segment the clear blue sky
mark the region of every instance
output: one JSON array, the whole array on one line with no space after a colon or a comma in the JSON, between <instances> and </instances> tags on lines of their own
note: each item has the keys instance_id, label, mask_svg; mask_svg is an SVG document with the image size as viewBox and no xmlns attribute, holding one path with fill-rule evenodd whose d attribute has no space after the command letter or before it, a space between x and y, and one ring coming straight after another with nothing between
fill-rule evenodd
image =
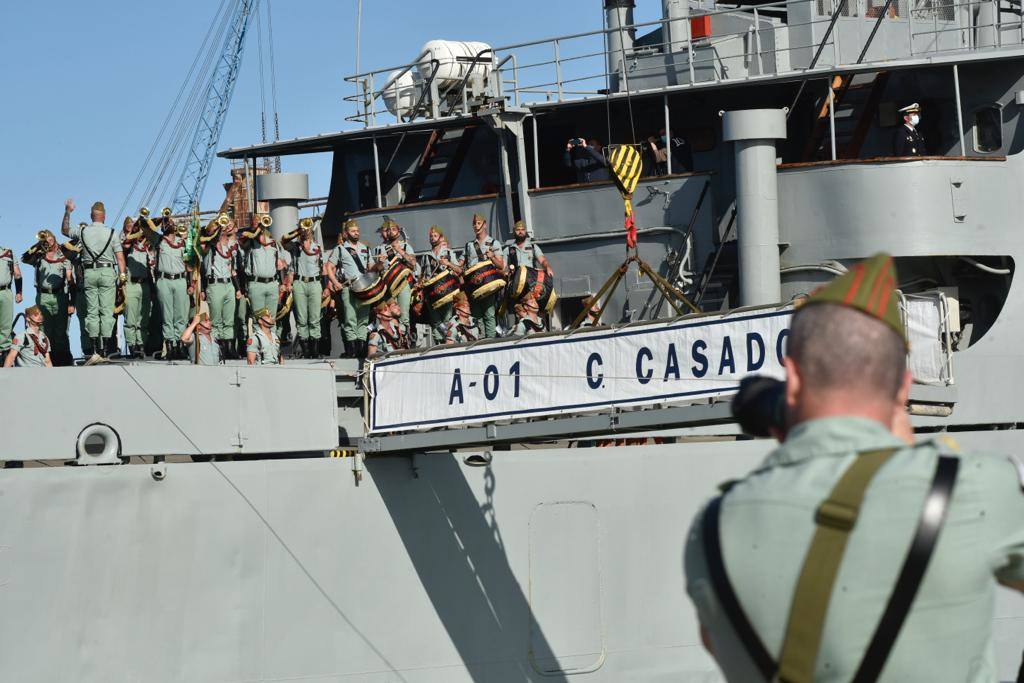
<instances>
[{"instance_id":1,"label":"clear blue sky","mask_svg":"<svg viewBox=\"0 0 1024 683\"><path fill-rule=\"evenodd\" d=\"M124 199L160 127L169 106L220 3L216 0L56 2L3 2L0 11L0 60L5 104L0 110L3 159L0 169L0 244L21 253L32 241L36 229L58 227L65 197L74 197L79 207L74 219L86 221L88 205L102 199L112 214ZM361 65L364 70L402 64L415 58L421 45L429 39L479 40L497 46L602 28L601 0L519 0L515 3L445 0L429 3L406 0L364 0ZM342 79L354 72L356 0L271 0L282 139L352 128L343 118L354 111L342 98L352 90ZM260 142L260 105L257 34L253 22L239 79L218 150ZM329 184L330 155L283 158L284 171L309 172L312 196L326 195ZM220 186L228 177L228 162L217 158L212 167L203 207L216 207L222 197ZM660 16L659 0L638 0L637 21L650 21Z\"/></svg>"}]
</instances>

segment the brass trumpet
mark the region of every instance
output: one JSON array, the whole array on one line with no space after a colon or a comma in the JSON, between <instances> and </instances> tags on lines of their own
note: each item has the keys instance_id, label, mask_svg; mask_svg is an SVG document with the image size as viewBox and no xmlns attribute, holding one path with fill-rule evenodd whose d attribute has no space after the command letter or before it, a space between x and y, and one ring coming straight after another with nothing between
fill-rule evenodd
<instances>
[{"instance_id":1,"label":"brass trumpet","mask_svg":"<svg viewBox=\"0 0 1024 683\"><path fill-rule=\"evenodd\" d=\"M217 224L222 228L228 226L230 222L230 217L225 213L220 213L216 219Z\"/></svg>"},{"instance_id":2,"label":"brass trumpet","mask_svg":"<svg viewBox=\"0 0 1024 683\"><path fill-rule=\"evenodd\" d=\"M53 234L48 230L44 230L37 231L36 235L37 241L22 255L21 260L26 263L46 253L46 247L45 240L48 235Z\"/></svg>"},{"instance_id":3,"label":"brass trumpet","mask_svg":"<svg viewBox=\"0 0 1024 683\"><path fill-rule=\"evenodd\" d=\"M150 213L149 209L146 207L141 207L139 213L139 214L141 218L145 218L149 217Z\"/></svg>"},{"instance_id":4,"label":"brass trumpet","mask_svg":"<svg viewBox=\"0 0 1024 683\"><path fill-rule=\"evenodd\" d=\"M172 213L172 209L169 207L164 207L161 212L163 217L166 218L170 217Z\"/></svg>"},{"instance_id":5,"label":"brass trumpet","mask_svg":"<svg viewBox=\"0 0 1024 683\"><path fill-rule=\"evenodd\" d=\"M259 223L260 227L265 228L269 228L274 223L272 218L269 214L265 214L260 216Z\"/></svg>"},{"instance_id":6,"label":"brass trumpet","mask_svg":"<svg viewBox=\"0 0 1024 683\"><path fill-rule=\"evenodd\" d=\"M312 229L314 224L313 219L309 217L301 218L299 225L301 229L307 231Z\"/></svg>"}]
</instances>

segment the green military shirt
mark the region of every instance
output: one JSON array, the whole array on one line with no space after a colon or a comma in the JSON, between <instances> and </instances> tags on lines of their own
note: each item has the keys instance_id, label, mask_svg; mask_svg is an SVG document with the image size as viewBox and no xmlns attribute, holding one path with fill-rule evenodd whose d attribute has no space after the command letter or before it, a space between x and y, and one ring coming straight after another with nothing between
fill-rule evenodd
<instances>
[{"instance_id":1,"label":"green military shirt","mask_svg":"<svg viewBox=\"0 0 1024 683\"><path fill-rule=\"evenodd\" d=\"M14 272L14 258L13 253L9 248L0 247L0 287L5 287L11 284Z\"/></svg>"},{"instance_id":2,"label":"green military shirt","mask_svg":"<svg viewBox=\"0 0 1024 683\"><path fill-rule=\"evenodd\" d=\"M421 273L423 277L428 279L439 273L446 268L441 262L441 259L446 259L450 262L455 263L456 259L453 251L449 247L443 246L435 253L432 249L427 251L423 254L424 258L423 264L421 268Z\"/></svg>"},{"instance_id":3,"label":"green military shirt","mask_svg":"<svg viewBox=\"0 0 1024 683\"><path fill-rule=\"evenodd\" d=\"M175 275L184 273L186 269L185 260L185 250L186 242L185 238L177 235L162 235L158 241L156 248L157 252L156 263L158 272L163 275Z\"/></svg>"},{"instance_id":4,"label":"green military shirt","mask_svg":"<svg viewBox=\"0 0 1024 683\"><path fill-rule=\"evenodd\" d=\"M196 344L199 343L199 365L206 366L214 366L220 364L221 360L220 355L220 347L213 339L195 331L190 343L189 360L195 360Z\"/></svg>"},{"instance_id":5,"label":"green military shirt","mask_svg":"<svg viewBox=\"0 0 1024 683\"><path fill-rule=\"evenodd\" d=\"M82 249L81 256L86 265L114 266L116 259L115 254L123 252L122 244L114 235L112 230L102 223L94 222L83 227L75 226L69 226L69 238L79 240Z\"/></svg>"},{"instance_id":6,"label":"green military shirt","mask_svg":"<svg viewBox=\"0 0 1024 683\"><path fill-rule=\"evenodd\" d=\"M296 241L291 248L292 262L296 276L301 277L320 277L322 271L323 255L323 251L319 244L313 240L307 248L303 243Z\"/></svg>"},{"instance_id":7,"label":"green military shirt","mask_svg":"<svg viewBox=\"0 0 1024 683\"><path fill-rule=\"evenodd\" d=\"M796 582L814 531L814 513L858 452L889 447L902 447L871 481L836 578L816 666L815 681L846 683L853 675L882 614L913 538L939 454L956 452L932 441L908 448L879 423L864 418L834 417L804 422L791 430L784 444L770 454L761 467L731 488L722 502L720 520L723 558L729 578L748 618L773 657L778 660ZM1006 457L958 453L961 463L947 518L917 596L882 673L880 681L995 681L997 676L992 637L993 602L996 580L1024 581L1024 495L1014 463ZM686 588L709 635L718 661L729 681L761 681L760 677L724 615L708 576L699 514L690 531L685 549Z\"/></svg>"},{"instance_id":8,"label":"green military shirt","mask_svg":"<svg viewBox=\"0 0 1024 683\"><path fill-rule=\"evenodd\" d=\"M63 291L66 286L68 273L72 271L71 263L59 249L55 255L45 254L36 261L34 266L36 274L36 288L46 292Z\"/></svg>"},{"instance_id":9,"label":"green military shirt","mask_svg":"<svg viewBox=\"0 0 1024 683\"><path fill-rule=\"evenodd\" d=\"M135 280L144 280L150 278L150 269L153 261L153 257L147 239L138 239L128 242L123 242L122 245L125 257L128 276Z\"/></svg>"},{"instance_id":10,"label":"green military shirt","mask_svg":"<svg viewBox=\"0 0 1024 683\"><path fill-rule=\"evenodd\" d=\"M376 347L375 354L388 353L395 350L409 348L408 341L408 330L398 321L393 319L390 331L378 322L371 323L368 327L367 345Z\"/></svg>"},{"instance_id":11,"label":"green military shirt","mask_svg":"<svg viewBox=\"0 0 1024 683\"><path fill-rule=\"evenodd\" d=\"M262 245L258 241L252 240L246 252L244 264L246 274L252 278L271 278L276 277L278 269L277 262L279 258L279 251L276 243L272 241L266 245Z\"/></svg>"},{"instance_id":12,"label":"green military shirt","mask_svg":"<svg viewBox=\"0 0 1024 683\"><path fill-rule=\"evenodd\" d=\"M376 259L383 255L389 263L397 254L391 247L390 243L377 245L373 250L373 258ZM408 256L413 258L415 264L412 269L414 277L419 277L420 271L419 265L415 259L416 253L406 240L399 240L399 246Z\"/></svg>"},{"instance_id":13,"label":"green military shirt","mask_svg":"<svg viewBox=\"0 0 1024 683\"><path fill-rule=\"evenodd\" d=\"M273 330L268 334L264 332L262 328L257 325L248 341L247 349L247 353L256 353L255 365L276 365L279 361L279 340Z\"/></svg>"},{"instance_id":14,"label":"green military shirt","mask_svg":"<svg viewBox=\"0 0 1024 683\"><path fill-rule=\"evenodd\" d=\"M370 261L370 248L365 244L359 241L355 246L348 242L344 242L331 251L328 257L328 261L336 266L341 268L343 279L351 281L357 278L368 269Z\"/></svg>"},{"instance_id":15,"label":"green military shirt","mask_svg":"<svg viewBox=\"0 0 1024 683\"><path fill-rule=\"evenodd\" d=\"M36 332L24 332L15 336L10 348L17 351L15 362L15 367L44 367L46 356L50 349L50 341L41 328Z\"/></svg>"},{"instance_id":16,"label":"green military shirt","mask_svg":"<svg viewBox=\"0 0 1024 683\"><path fill-rule=\"evenodd\" d=\"M220 280L232 278L232 268L238 249L237 241L229 240L225 246L218 240L213 243L204 256L202 261L204 273L209 280Z\"/></svg>"},{"instance_id":17,"label":"green military shirt","mask_svg":"<svg viewBox=\"0 0 1024 683\"><path fill-rule=\"evenodd\" d=\"M520 246L514 239L508 240L505 244L505 250L508 256L508 265L511 267L522 265L532 268L539 268L539 260L544 254L540 246L536 244L528 237Z\"/></svg>"},{"instance_id":18,"label":"green military shirt","mask_svg":"<svg viewBox=\"0 0 1024 683\"><path fill-rule=\"evenodd\" d=\"M500 242L493 237L487 236L482 244L476 241L475 239L467 243L464 254L464 263L467 268L472 267L482 260L486 260L487 256L486 252L490 250L495 254L504 258L504 250Z\"/></svg>"}]
</instances>

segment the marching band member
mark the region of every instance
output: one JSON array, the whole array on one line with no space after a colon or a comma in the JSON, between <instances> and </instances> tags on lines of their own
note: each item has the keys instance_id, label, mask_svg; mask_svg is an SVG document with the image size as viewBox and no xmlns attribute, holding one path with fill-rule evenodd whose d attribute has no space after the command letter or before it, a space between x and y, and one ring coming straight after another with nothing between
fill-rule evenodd
<instances>
[{"instance_id":1,"label":"marching band member","mask_svg":"<svg viewBox=\"0 0 1024 683\"><path fill-rule=\"evenodd\" d=\"M412 271L414 279L418 276L419 270L415 252L402 236L399 224L391 219L385 219L379 230L381 237L381 244L376 247L373 254L375 260L369 269L379 272L382 276L388 271L389 265L396 257L402 260ZM397 295L397 302L401 311L400 319L403 325L408 326L411 297L411 289L405 285Z\"/></svg>"},{"instance_id":2,"label":"marching band member","mask_svg":"<svg viewBox=\"0 0 1024 683\"><path fill-rule=\"evenodd\" d=\"M37 232L38 242L22 256L22 262L33 267L35 271L36 304L44 314L43 329L51 344L51 357L59 365L68 365L72 362L67 331L69 316L76 311L70 298L74 285L71 262L64 253L52 232L47 229Z\"/></svg>"},{"instance_id":3,"label":"marching band member","mask_svg":"<svg viewBox=\"0 0 1024 683\"><path fill-rule=\"evenodd\" d=\"M50 352L50 342L42 328L44 321L44 315L39 306L31 306L25 310L26 331L23 335L15 337L7 353L3 367L52 367Z\"/></svg>"},{"instance_id":4,"label":"marching band member","mask_svg":"<svg viewBox=\"0 0 1024 683\"><path fill-rule=\"evenodd\" d=\"M395 350L410 348L408 330L400 321L401 308L395 298L378 303L374 308L376 319L369 327L367 342L367 355L372 356L376 354L388 353Z\"/></svg>"},{"instance_id":5,"label":"marching band member","mask_svg":"<svg viewBox=\"0 0 1024 683\"><path fill-rule=\"evenodd\" d=\"M424 254L424 261L421 271L420 285L445 269L449 270L454 275L458 277L462 275L463 269L456 263L454 253L449 247L442 229L433 224L428 231L428 240L432 249ZM445 342L445 329L448 322L452 317L453 303L451 302L436 309L428 308L434 344L439 344ZM430 301L424 304L429 306Z\"/></svg>"},{"instance_id":6,"label":"marching band member","mask_svg":"<svg viewBox=\"0 0 1024 683\"><path fill-rule=\"evenodd\" d=\"M345 350L341 357L365 358L366 352L367 329L370 311L369 306L361 306L352 296L349 285L371 269L371 248L360 240L360 226L356 220L350 219L345 222L336 247L329 253L325 268L331 290L336 294L341 303L342 333ZM339 278L338 271L340 267L343 280Z\"/></svg>"},{"instance_id":7,"label":"marching band member","mask_svg":"<svg viewBox=\"0 0 1024 683\"><path fill-rule=\"evenodd\" d=\"M125 257L128 279L124 289L124 329L130 357L140 359L144 357L152 310L152 272L155 265L155 261L150 242L142 228L129 217L125 217L120 238Z\"/></svg>"},{"instance_id":8,"label":"marching band member","mask_svg":"<svg viewBox=\"0 0 1024 683\"><path fill-rule=\"evenodd\" d=\"M467 269L477 264L481 261L489 259L499 271L504 272L506 266L504 258L504 251L500 242L488 234L487 227L487 221L479 214L473 214L472 224L475 239L467 243L463 258L462 267ZM496 313L498 297L498 292L471 302L471 308L474 319L482 322L486 337L490 338L496 336Z\"/></svg>"},{"instance_id":9,"label":"marching band member","mask_svg":"<svg viewBox=\"0 0 1024 683\"><path fill-rule=\"evenodd\" d=\"M178 228L166 209L158 227L146 216L141 223L143 229L153 244L156 255L156 291L162 317L162 335L165 347L163 356L164 360L185 359L187 354L181 340L190 308L190 282L189 269L186 264L186 236L184 226Z\"/></svg>"},{"instance_id":10,"label":"marching band member","mask_svg":"<svg viewBox=\"0 0 1024 683\"><path fill-rule=\"evenodd\" d=\"M241 256L234 221L224 215L225 220L213 231L207 226L209 240L200 240L201 248L205 249L201 263L206 301L209 308L209 320L214 338L220 348L220 357L235 357L233 346L235 336L235 324L236 310L242 297L242 293L239 280L239 271L241 267ZM211 221L211 227L218 221Z\"/></svg>"},{"instance_id":11,"label":"marching band member","mask_svg":"<svg viewBox=\"0 0 1024 683\"><path fill-rule=\"evenodd\" d=\"M314 237L312 220L303 218L293 240L286 240L287 236L281 240L290 247L293 257L294 276L293 292L297 329L298 357L319 358L320 322L321 301L323 292L322 282L324 261L322 248Z\"/></svg>"}]
</instances>

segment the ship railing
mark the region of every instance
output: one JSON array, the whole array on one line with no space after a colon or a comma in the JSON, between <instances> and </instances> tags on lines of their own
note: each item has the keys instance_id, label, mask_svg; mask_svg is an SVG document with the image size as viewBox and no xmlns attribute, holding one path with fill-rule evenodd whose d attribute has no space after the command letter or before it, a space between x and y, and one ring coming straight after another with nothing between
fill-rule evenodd
<instances>
[{"instance_id":1,"label":"ship railing","mask_svg":"<svg viewBox=\"0 0 1024 683\"><path fill-rule=\"evenodd\" d=\"M356 87L356 94L343 98L356 106L356 113L346 119L370 127L393 122L443 118L471 112L470 75L479 75L477 64L486 70L488 92L517 106L567 101L613 94L655 92L670 86L679 88L798 74L838 72L857 63L895 60L931 54L1003 47L1005 43L1024 44L1024 15L1016 8L1012 21L1003 19L1004 0L894 0L888 5L875 0L780 0L754 6L719 6L711 11L692 7L689 15L523 42L482 51L459 83L437 83L435 64L429 79L419 81L417 102L392 114L384 104L386 94L393 94L396 81L430 59L428 50L407 64L364 72L345 78ZM650 31L625 49L609 49L612 38ZM865 58L880 25L884 23L884 53ZM820 63L810 64L811 53L821 53ZM727 29L707 33L707 27Z\"/></svg>"}]
</instances>

